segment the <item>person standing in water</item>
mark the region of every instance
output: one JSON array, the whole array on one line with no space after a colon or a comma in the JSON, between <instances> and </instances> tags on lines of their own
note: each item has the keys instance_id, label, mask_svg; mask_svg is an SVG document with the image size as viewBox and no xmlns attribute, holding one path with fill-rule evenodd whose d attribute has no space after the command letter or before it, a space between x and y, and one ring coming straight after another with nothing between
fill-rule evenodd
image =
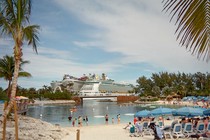
<instances>
[{"instance_id":1,"label":"person standing in water","mask_svg":"<svg viewBox=\"0 0 210 140\"><path fill-rule=\"evenodd\" d=\"M87 126L88 124L88 117L86 115L85 120Z\"/></svg>"},{"instance_id":2,"label":"person standing in water","mask_svg":"<svg viewBox=\"0 0 210 140\"><path fill-rule=\"evenodd\" d=\"M74 118L72 122L72 126L74 127L75 126L76 118Z\"/></svg>"},{"instance_id":3,"label":"person standing in water","mask_svg":"<svg viewBox=\"0 0 210 140\"><path fill-rule=\"evenodd\" d=\"M105 121L107 125L108 123L108 118L109 118L107 114L105 116Z\"/></svg>"},{"instance_id":4,"label":"person standing in water","mask_svg":"<svg viewBox=\"0 0 210 140\"><path fill-rule=\"evenodd\" d=\"M114 124L114 118L112 118L112 124Z\"/></svg>"},{"instance_id":5,"label":"person standing in water","mask_svg":"<svg viewBox=\"0 0 210 140\"><path fill-rule=\"evenodd\" d=\"M118 125L120 122L120 114L117 115Z\"/></svg>"}]
</instances>

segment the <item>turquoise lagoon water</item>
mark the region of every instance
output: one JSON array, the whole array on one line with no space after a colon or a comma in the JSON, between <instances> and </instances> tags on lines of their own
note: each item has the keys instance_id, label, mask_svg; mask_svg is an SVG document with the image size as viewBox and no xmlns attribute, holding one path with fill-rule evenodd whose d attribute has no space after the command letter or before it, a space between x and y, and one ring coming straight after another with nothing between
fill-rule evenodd
<instances>
[{"instance_id":1,"label":"turquoise lagoon water","mask_svg":"<svg viewBox=\"0 0 210 140\"><path fill-rule=\"evenodd\" d=\"M151 110L160 106L156 105L152 105L132 104L120 104L116 102L102 102L99 100L84 100L83 104L79 105L76 106L77 110L76 112L72 112L69 110L75 106L76 105L69 104L71 105L50 105L30 106L26 116L28 116L39 119L54 124L60 124L60 125L65 127L72 126L72 122L67 119L70 115L74 118L78 118L78 116L88 116L89 121L89 125L96 125L105 124L105 119L104 117L107 113L109 116L109 124L113 123L111 121L113 117L115 121L116 124L117 122L117 115L120 114L121 122L122 123L126 123L130 121L133 121L134 114L139 111L142 110L146 109ZM177 106L165 106L163 107L177 108Z\"/></svg>"}]
</instances>

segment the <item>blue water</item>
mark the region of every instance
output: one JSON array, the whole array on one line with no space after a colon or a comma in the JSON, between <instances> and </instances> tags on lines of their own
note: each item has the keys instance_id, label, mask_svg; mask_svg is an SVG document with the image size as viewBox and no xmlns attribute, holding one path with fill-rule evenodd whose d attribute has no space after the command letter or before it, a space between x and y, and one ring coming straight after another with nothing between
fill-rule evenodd
<instances>
[{"instance_id":1,"label":"blue water","mask_svg":"<svg viewBox=\"0 0 210 140\"><path fill-rule=\"evenodd\" d=\"M72 112L69 110L75 106L76 105L69 104L71 105L52 105L34 106L30 106L26 116L28 116L39 119L54 124L59 124L66 127L68 126L72 126L72 122L67 119L70 115L74 118L78 118L78 116L82 116L83 117L88 116L89 121L89 125L96 125L105 124L105 120L104 116L108 113L109 119L109 124L113 123L111 121L113 117L115 121L116 124L117 122L117 115L120 114L121 122L122 123L126 123L133 120L134 114L139 111L145 109L151 110L160 106L156 105L152 105L152 109L151 106L146 106L146 107L139 104L127 105L123 104L119 104L116 102L99 102L99 100L84 100L83 104L79 105L76 106L77 110L76 112ZM176 106L168 106L166 107L176 108Z\"/></svg>"}]
</instances>

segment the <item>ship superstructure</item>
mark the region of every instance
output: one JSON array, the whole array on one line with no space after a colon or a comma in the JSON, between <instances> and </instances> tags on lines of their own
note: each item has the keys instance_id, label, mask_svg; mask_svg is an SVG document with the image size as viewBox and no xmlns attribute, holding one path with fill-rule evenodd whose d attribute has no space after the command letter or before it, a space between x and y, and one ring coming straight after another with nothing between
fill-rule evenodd
<instances>
[{"instance_id":1,"label":"ship superstructure","mask_svg":"<svg viewBox=\"0 0 210 140\"><path fill-rule=\"evenodd\" d=\"M133 85L129 84L116 82L113 80L109 78L108 78L103 72L101 76L94 74L90 74L87 76L84 74L82 77L78 78L65 74L62 81L56 81L51 83L52 89L53 87L54 92L57 90L63 91L65 89L72 92L77 93L79 93L79 96L101 96L109 94L114 94L112 93L119 94L123 94L128 93L133 90Z\"/></svg>"}]
</instances>

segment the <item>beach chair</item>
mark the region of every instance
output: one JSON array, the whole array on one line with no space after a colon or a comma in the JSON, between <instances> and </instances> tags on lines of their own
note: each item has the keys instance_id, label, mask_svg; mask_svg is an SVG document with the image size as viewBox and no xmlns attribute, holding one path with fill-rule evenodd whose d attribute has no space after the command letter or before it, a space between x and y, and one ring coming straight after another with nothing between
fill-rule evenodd
<instances>
[{"instance_id":1,"label":"beach chair","mask_svg":"<svg viewBox=\"0 0 210 140\"><path fill-rule=\"evenodd\" d=\"M181 138L185 137L183 133L182 132L182 125L180 124L175 124L172 132L172 136L177 138Z\"/></svg>"},{"instance_id":2,"label":"beach chair","mask_svg":"<svg viewBox=\"0 0 210 140\"><path fill-rule=\"evenodd\" d=\"M210 131L210 121L207 126L206 131Z\"/></svg>"},{"instance_id":3,"label":"beach chair","mask_svg":"<svg viewBox=\"0 0 210 140\"><path fill-rule=\"evenodd\" d=\"M176 123L177 124L178 124L178 120L174 120L171 124L171 130L173 130L173 129Z\"/></svg>"},{"instance_id":4,"label":"beach chair","mask_svg":"<svg viewBox=\"0 0 210 140\"><path fill-rule=\"evenodd\" d=\"M195 133L200 134L206 133L205 132L205 127L204 123L200 123L202 122L198 123L195 129Z\"/></svg>"},{"instance_id":5,"label":"beach chair","mask_svg":"<svg viewBox=\"0 0 210 140\"><path fill-rule=\"evenodd\" d=\"M201 137L201 140L210 140L210 136L208 137ZM206 131L210 131L210 121L207 126Z\"/></svg>"},{"instance_id":6,"label":"beach chair","mask_svg":"<svg viewBox=\"0 0 210 140\"><path fill-rule=\"evenodd\" d=\"M185 123L185 126L183 130L183 135L184 133L185 137L189 138L190 136L195 134L193 131L193 127L192 123Z\"/></svg>"},{"instance_id":7,"label":"beach chair","mask_svg":"<svg viewBox=\"0 0 210 140\"><path fill-rule=\"evenodd\" d=\"M142 125L143 125L143 134L147 134L152 135L152 130L147 126L149 126L149 122L148 121L144 121Z\"/></svg>"},{"instance_id":8,"label":"beach chair","mask_svg":"<svg viewBox=\"0 0 210 140\"><path fill-rule=\"evenodd\" d=\"M166 139L169 135L170 139L173 139L172 132L172 131L174 127L174 125L178 123L178 120L176 120L172 122L171 125L172 126L165 126L163 129L164 136Z\"/></svg>"},{"instance_id":9,"label":"beach chair","mask_svg":"<svg viewBox=\"0 0 210 140\"><path fill-rule=\"evenodd\" d=\"M173 139L172 132L171 130L167 131L164 131L163 129L163 133L166 140L167 136L171 137L169 138L172 139Z\"/></svg>"}]
</instances>

